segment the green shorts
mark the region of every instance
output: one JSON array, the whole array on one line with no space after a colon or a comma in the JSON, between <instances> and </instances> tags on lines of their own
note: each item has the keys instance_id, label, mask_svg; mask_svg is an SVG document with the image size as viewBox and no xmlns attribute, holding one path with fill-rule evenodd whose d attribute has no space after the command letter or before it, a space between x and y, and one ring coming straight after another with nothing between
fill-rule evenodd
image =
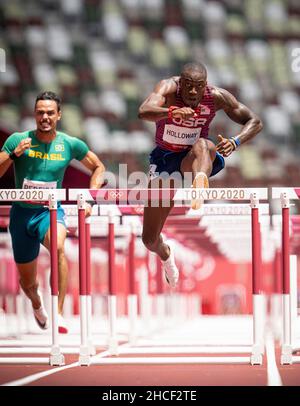
<instances>
[{"instance_id":1,"label":"green shorts","mask_svg":"<svg viewBox=\"0 0 300 406\"><path fill-rule=\"evenodd\" d=\"M27 263L32 261L38 256L40 248L40 243L42 243L47 232L50 226L50 215L48 207L30 208L25 208L16 203L13 203L10 213L10 221L9 228L11 236L13 249L14 258L16 263ZM62 207L58 205L57 212L57 222L62 224L67 228L65 221L65 214Z\"/></svg>"}]
</instances>

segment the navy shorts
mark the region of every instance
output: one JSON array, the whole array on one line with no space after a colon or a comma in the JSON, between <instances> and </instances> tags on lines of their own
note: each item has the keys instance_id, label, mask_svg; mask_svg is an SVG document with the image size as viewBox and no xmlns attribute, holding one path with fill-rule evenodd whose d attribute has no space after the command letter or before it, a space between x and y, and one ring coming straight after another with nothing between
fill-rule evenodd
<instances>
[{"instance_id":1,"label":"navy shorts","mask_svg":"<svg viewBox=\"0 0 300 406\"><path fill-rule=\"evenodd\" d=\"M179 172L181 173L180 169L182 161L190 150L189 149L179 152L168 151L163 149L157 146L151 153L149 157L150 163L150 178L153 173L158 176L160 173L165 172L170 175L175 172ZM213 163L212 173L211 171L210 177L215 175L222 170L225 166L225 161L223 156L217 152L216 157Z\"/></svg>"},{"instance_id":2,"label":"navy shorts","mask_svg":"<svg viewBox=\"0 0 300 406\"><path fill-rule=\"evenodd\" d=\"M40 248L40 243L42 243L47 232L50 226L50 215L48 207L30 208L26 208L14 203L10 211L10 221L9 228L11 236L14 258L16 263L27 263L32 261L38 256ZM57 222L63 224L67 229L64 218L65 214L62 207L58 205L57 212Z\"/></svg>"}]
</instances>

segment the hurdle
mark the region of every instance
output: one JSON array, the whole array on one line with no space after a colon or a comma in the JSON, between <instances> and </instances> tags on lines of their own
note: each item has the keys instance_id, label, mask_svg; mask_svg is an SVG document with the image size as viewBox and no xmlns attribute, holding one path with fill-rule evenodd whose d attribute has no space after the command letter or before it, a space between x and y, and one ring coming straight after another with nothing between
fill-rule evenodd
<instances>
[{"instance_id":1,"label":"hurdle","mask_svg":"<svg viewBox=\"0 0 300 406\"><path fill-rule=\"evenodd\" d=\"M43 334L38 338L27 331L25 335L23 334L17 339L5 339L4 337L14 336L16 329L9 331L0 341L0 354L26 354L30 353L39 354L46 354L50 352L51 346L49 334ZM91 310L92 305L91 300L90 274L91 258L89 253L91 249L90 228L93 223L93 230L98 229L98 224L103 227L103 222L99 215L99 206L93 205L91 216L85 219L86 261L86 288L87 292L86 299L87 316L86 317L87 341L88 349L86 350L89 355L95 355L95 347L92 340L92 331L93 327L91 324L92 321ZM62 206L65 212L69 232L69 236L74 237L78 236L78 205L66 204ZM75 339L69 335L73 333L66 335L60 336L60 346L64 354L77 354L81 344L80 329L78 325L78 334ZM0 219L7 228L9 212L11 206L6 205L0 207ZM103 338L94 335L93 339L97 341L97 345L106 345L104 330L101 334ZM21 298L29 309L29 317L32 317L30 309L30 302L23 294ZM112 211L114 215L121 215L117 207L104 206ZM127 340L127 334L118 334L119 339ZM17 316L22 317L21 321L26 321L25 317L17 311ZM6 324L9 322L4 320Z\"/></svg>"},{"instance_id":2,"label":"hurdle","mask_svg":"<svg viewBox=\"0 0 300 406\"><path fill-rule=\"evenodd\" d=\"M51 301L52 323L52 344L49 358L20 357L0 358L0 364L49 364L52 366L59 366L64 365L65 361L59 345L58 334L58 264L57 241L57 200L66 200L66 191L63 189L0 189L0 201L5 202L14 202L21 201L29 203L31 202L48 204L50 213L50 228L51 232L50 237L50 248L51 280Z\"/></svg>"},{"instance_id":3,"label":"hurdle","mask_svg":"<svg viewBox=\"0 0 300 406\"><path fill-rule=\"evenodd\" d=\"M297 257L294 255L290 255L290 200L296 200L300 198L300 188L296 187L291 188L272 188L272 199L280 199L281 205L281 211L282 233L281 241L282 267L282 302L283 324L281 354L281 365L290 365L294 363L300 363L300 356L293 356L293 343L295 324L295 309L297 301L295 298L297 290Z\"/></svg>"},{"instance_id":4,"label":"hurdle","mask_svg":"<svg viewBox=\"0 0 300 406\"><path fill-rule=\"evenodd\" d=\"M129 327L129 343L133 345L136 341L137 333L137 324L138 304L137 300L138 300L136 285L136 276L134 260L135 256L135 247L136 241L135 228L133 224L131 224L131 229L129 245L128 256L129 285L128 305Z\"/></svg>"},{"instance_id":5,"label":"hurdle","mask_svg":"<svg viewBox=\"0 0 300 406\"><path fill-rule=\"evenodd\" d=\"M199 199L203 200L242 201L249 201L251 210L252 273L253 323L253 344L251 348L251 355L246 357L181 357L171 358L165 357L161 358L153 357L149 357L145 362L145 359L131 358L104 358L98 361L91 360L92 364L143 364L194 363L245 363L255 365L261 365L263 360L264 347L263 340L263 328L262 321L260 317L263 304L262 299L260 281L261 256L260 247L260 231L259 212L260 200L266 200L268 196L267 189L219 188L221 189L102 189L98 190L80 189L69 189L69 201L75 201L80 196L81 201L92 201L102 205L110 204L119 205L141 205L148 201L155 202L166 202L172 199L176 206L189 206L192 200ZM110 248L112 245L113 231L109 234ZM116 298L113 294L113 299L112 303L114 308ZM113 261L110 264L110 270L113 271ZM179 349L178 353L185 353ZM118 355L116 350L114 355ZM111 258L113 260L113 254Z\"/></svg>"}]
</instances>

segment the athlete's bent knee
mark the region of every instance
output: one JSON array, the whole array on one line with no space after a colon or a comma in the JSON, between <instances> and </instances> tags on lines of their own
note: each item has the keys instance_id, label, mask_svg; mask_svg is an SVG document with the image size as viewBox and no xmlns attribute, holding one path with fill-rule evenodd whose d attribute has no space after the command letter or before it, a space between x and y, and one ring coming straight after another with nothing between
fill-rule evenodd
<instances>
[{"instance_id":1,"label":"athlete's bent knee","mask_svg":"<svg viewBox=\"0 0 300 406\"><path fill-rule=\"evenodd\" d=\"M195 156L196 157L202 154L203 154L203 152L209 153L212 159L213 160L214 160L216 153L216 147L213 143L208 141L205 139L200 139L193 145L192 150L192 152Z\"/></svg>"},{"instance_id":2,"label":"athlete's bent knee","mask_svg":"<svg viewBox=\"0 0 300 406\"><path fill-rule=\"evenodd\" d=\"M36 292L38 289L38 283L36 283L32 284L32 282L28 283L29 282L24 281L24 279L20 278L19 281L20 285L25 293L27 294L28 293Z\"/></svg>"}]
</instances>

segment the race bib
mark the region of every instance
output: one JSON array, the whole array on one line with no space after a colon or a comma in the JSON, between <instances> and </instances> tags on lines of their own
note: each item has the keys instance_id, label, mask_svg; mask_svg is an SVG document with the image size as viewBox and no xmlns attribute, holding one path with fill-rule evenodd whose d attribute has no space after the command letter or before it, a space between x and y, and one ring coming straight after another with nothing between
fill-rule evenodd
<instances>
[{"instance_id":1,"label":"race bib","mask_svg":"<svg viewBox=\"0 0 300 406\"><path fill-rule=\"evenodd\" d=\"M22 189L56 189L57 187L57 182L55 181L50 182L40 181L30 180L25 178L24 177Z\"/></svg>"},{"instance_id":2,"label":"race bib","mask_svg":"<svg viewBox=\"0 0 300 406\"><path fill-rule=\"evenodd\" d=\"M22 188L25 189L56 189L57 187L57 181L48 182L42 181L31 180L24 178ZM27 203L35 205L43 205L48 204L48 202L38 201L26 201L26 203Z\"/></svg>"},{"instance_id":3,"label":"race bib","mask_svg":"<svg viewBox=\"0 0 300 406\"><path fill-rule=\"evenodd\" d=\"M201 132L201 128L193 128L181 127L171 124L167 124L164 128L163 139L166 143L167 142L171 144L186 145L192 145L199 139Z\"/></svg>"}]
</instances>

